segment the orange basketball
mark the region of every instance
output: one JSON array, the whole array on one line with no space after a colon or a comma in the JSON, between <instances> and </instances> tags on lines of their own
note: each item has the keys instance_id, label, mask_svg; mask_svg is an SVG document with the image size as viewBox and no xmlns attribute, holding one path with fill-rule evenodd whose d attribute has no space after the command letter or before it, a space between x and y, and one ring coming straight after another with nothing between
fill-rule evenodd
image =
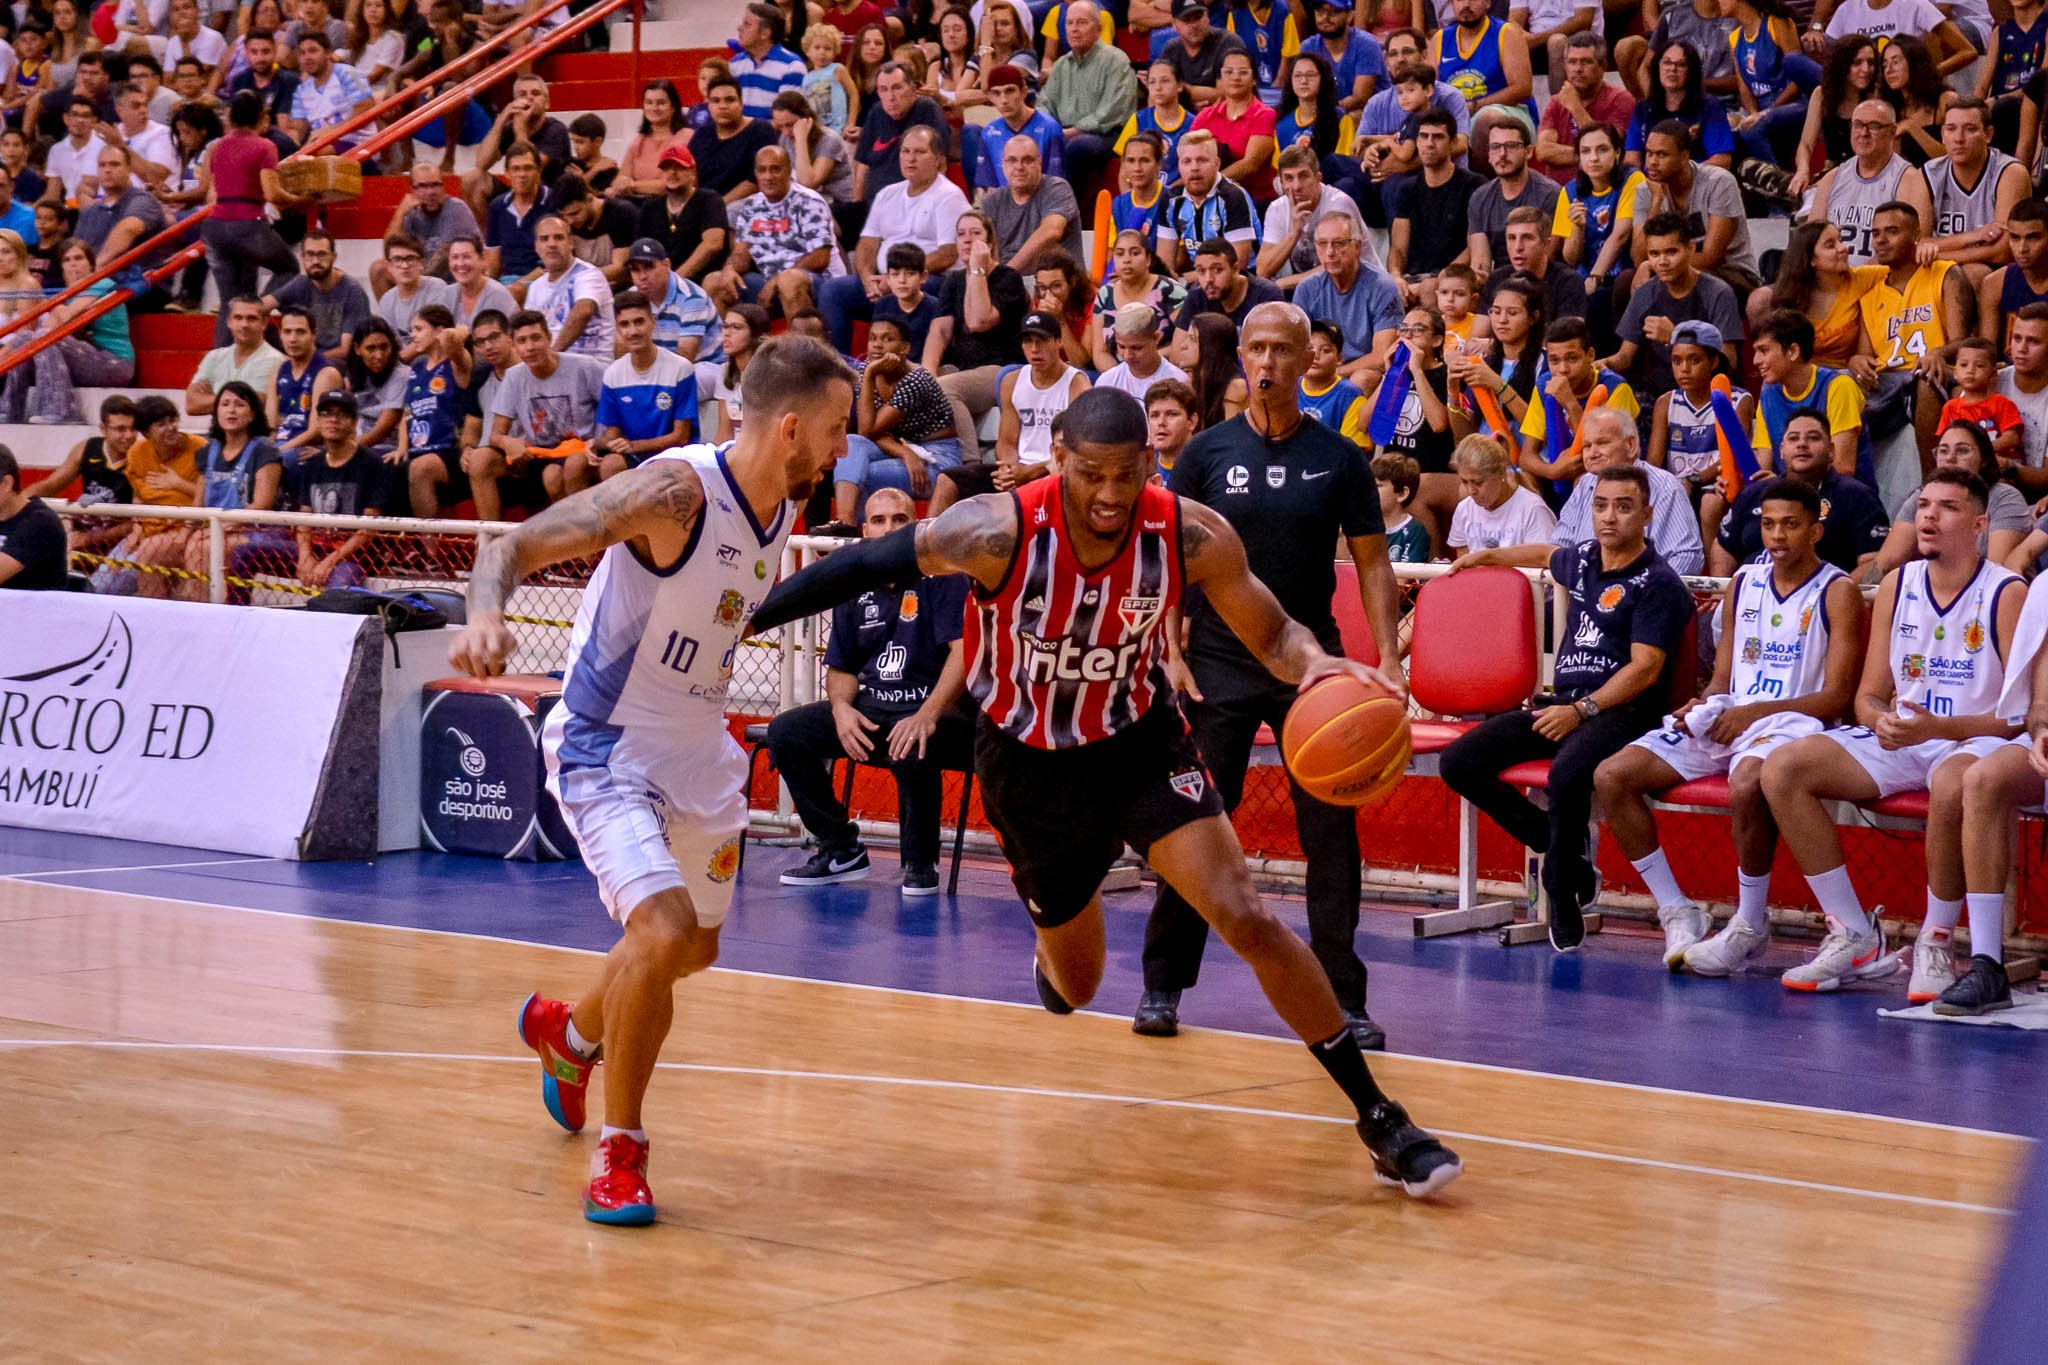
<instances>
[{"instance_id":1,"label":"orange basketball","mask_svg":"<svg viewBox=\"0 0 2048 1365\"><path fill-rule=\"evenodd\" d=\"M1329 804L1362 808L1381 799L1402 779L1411 751L1411 731L1404 700L1388 691L1341 674L1320 680L1296 700L1286 717L1280 738L1281 753L1290 774L1306 792Z\"/></svg>"}]
</instances>

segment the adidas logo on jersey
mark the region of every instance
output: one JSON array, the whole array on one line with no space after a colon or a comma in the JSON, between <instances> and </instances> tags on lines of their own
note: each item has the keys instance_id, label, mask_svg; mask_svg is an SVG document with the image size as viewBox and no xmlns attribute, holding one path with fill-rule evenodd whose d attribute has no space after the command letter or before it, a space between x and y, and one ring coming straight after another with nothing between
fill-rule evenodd
<instances>
[{"instance_id":1,"label":"adidas logo on jersey","mask_svg":"<svg viewBox=\"0 0 2048 1365\"><path fill-rule=\"evenodd\" d=\"M1042 596L1034 595L1024 603L1023 610L1037 612L1044 612L1046 604Z\"/></svg>"}]
</instances>

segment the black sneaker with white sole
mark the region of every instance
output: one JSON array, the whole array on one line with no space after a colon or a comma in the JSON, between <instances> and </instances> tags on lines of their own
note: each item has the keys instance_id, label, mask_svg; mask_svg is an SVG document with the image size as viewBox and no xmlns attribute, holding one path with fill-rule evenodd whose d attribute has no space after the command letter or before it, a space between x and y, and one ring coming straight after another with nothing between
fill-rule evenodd
<instances>
[{"instance_id":1,"label":"black sneaker with white sole","mask_svg":"<svg viewBox=\"0 0 2048 1365\"><path fill-rule=\"evenodd\" d=\"M865 848L856 846L851 852L820 849L801 865L783 872L779 879L781 884L795 886L818 886L866 879L870 871L870 860Z\"/></svg>"},{"instance_id":2,"label":"black sneaker with white sole","mask_svg":"<svg viewBox=\"0 0 2048 1365\"><path fill-rule=\"evenodd\" d=\"M1374 1106L1356 1124L1359 1135L1374 1157L1375 1177L1383 1184L1401 1186L1410 1196L1418 1198L1429 1196L1462 1174L1462 1164L1458 1157L1431 1135L1413 1124L1400 1104L1388 1100Z\"/></svg>"},{"instance_id":3,"label":"black sneaker with white sole","mask_svg":"<svg viewBox=\"0 0 2048 1365\"><path fill-rule=\"evenodd\" d=\"M1968 971L1943 990L1931 1008L1934 1013L1946 1016L1975 1016L2010 1008L2014 1003L2006 970L2001 960L1985 955L1972 955Z\"/></svg>"},{"instance_id":4,"label":"black sneaker with white sole","mask_svg":"<svg viewBox=\"0 0 2048 1365\"><path fill-rule=\"evenodd\" d=\"M901 880L901 893L904 897L917 898L937 896L940 886L938 873L935 865L906 864L903 868Z\"/></svg>"}]
</instances>

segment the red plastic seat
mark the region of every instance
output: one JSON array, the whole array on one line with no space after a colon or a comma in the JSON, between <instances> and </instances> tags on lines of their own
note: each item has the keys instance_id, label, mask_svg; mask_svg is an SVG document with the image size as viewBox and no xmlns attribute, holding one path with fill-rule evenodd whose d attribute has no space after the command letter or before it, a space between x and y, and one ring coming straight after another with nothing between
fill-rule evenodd
<instances>
[{"instance_id":1,"label":"red plastic seat","mask_svg":"<svg viewBox=\"0 0 2048 1365\"><path fill-rule=\"evenodd\" d=\"M1657 799L1662 803L1671 805L1727 808L1730 804L1729 784L1726 776L1711 776L1682 783L1661 794Z\"/></svg>"},{"instance_id":2,"label":"red plastic seat","mask_svg":"<svg viewBox=\"0 0 2048 1365\"><path fill-rule=\"evenodd\" d=\"M1925 790L1900 793L1863 804L1864 808L1876 814L1901 818L1925 820L1929 812L1930 796Z\"/></svg>"},{"instance_id":3,"label":"red plastic seat","mask_svg":"<svg viewBox=\"0 0 2048 1365\"><path fill-rule=\"evenodd\" d=\"M1408 667L1411 689L1419 707L1441 716L1493 715L1513 710L1526 703L1538 681L1539 653L1529 582L1518 570L1486 566L1428 580L1417 597Z\"/></svg>"},{"instance_id":4,"label":"red plastic seat","mask_svg":"<svg viewBox=\"0 0 2048 1365\"><path fill-rule=\"evenodd\" d=\"M1354 564L1339 560L1335 565L1336 586L1332 601L1332 612L1343 640L1345 656L1373 667L1378 667L1381 656L1378 644L1364 610Z\"/></svg>"},{"instance_id":5,"label":"red plastic seat","mask_svg":"<svg viewBox=\"0 0 2048 1365\"><path fill-rule=\"evenodd\" d=\"M1476 722L1418 720L1411 722L1411 752L1415 754L1438 754L1475 726Z\"/></svg>"}]
</instances>

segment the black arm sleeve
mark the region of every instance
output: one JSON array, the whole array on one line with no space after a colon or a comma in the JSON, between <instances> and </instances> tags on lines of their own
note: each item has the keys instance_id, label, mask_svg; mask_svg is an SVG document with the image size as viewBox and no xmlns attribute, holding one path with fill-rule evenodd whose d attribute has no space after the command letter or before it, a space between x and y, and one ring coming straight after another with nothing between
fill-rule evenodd
<instances>
[{"instance_id":1,"label":"black arm sleeve","mask_svg":"<svg viewBox=\"0 0 2048 1365\"><path fill-rule=\"evenodd\" d=\"M751 619L750 632L758 633L831 608L868 590L907 588L921 579L915 540L917 527L913 525L878 539L853 542L774 586Z\"/></svg>"}]
</instances>

